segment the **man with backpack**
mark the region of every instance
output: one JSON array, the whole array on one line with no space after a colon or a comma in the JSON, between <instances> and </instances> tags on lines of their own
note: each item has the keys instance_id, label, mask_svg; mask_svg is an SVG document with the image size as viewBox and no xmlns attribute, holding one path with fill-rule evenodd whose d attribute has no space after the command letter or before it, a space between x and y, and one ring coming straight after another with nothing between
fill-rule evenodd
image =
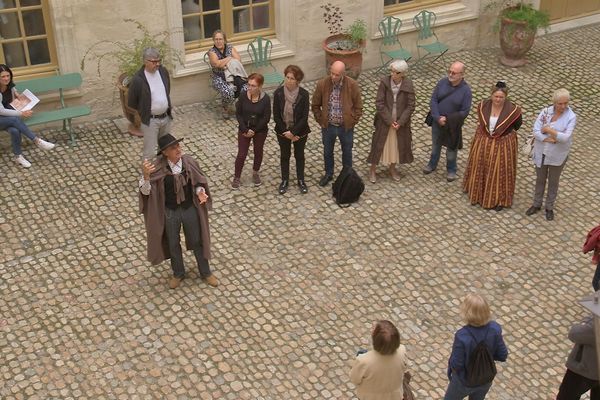
<instances>
[{"instance_id":1,"label":"man with backpack","mask_svg":"<svg viewBox=\"0 0 600 400\"><path fill-rule=\"evenodd\" d=\"M502 330L499 324L491 319L491 312L487 302L483 296L471 292L464 299L460 309L461 316L466 324L456 332L450 358L448 364L448 377L450 381L443 400L461 400L468 396L470 400L483 400L491 387L496 371L495 361L507 361L508 351L502 337Z\"/></svg>"},{"instance_id":2,"label":"man with backpack","mask_svg":"<svg viewBox=\"0 0 600 400\"><path fill-rule=\"evenodd\" d=\"M322 136L324 156L325 173L318 184L323 187L333 180L334 168L334 158L333 151L337 137L339 138L342 149L342 165L348 167L352 167L352 154L354 127L358 122L362 114L362 103L360 89L356 81L349 77L345 76L345 64L340 61L336 61L331 64L330 75L318 81L317 85L312 98L312 110L315 119L322 128Z\"/></svg>"}]
</instances>

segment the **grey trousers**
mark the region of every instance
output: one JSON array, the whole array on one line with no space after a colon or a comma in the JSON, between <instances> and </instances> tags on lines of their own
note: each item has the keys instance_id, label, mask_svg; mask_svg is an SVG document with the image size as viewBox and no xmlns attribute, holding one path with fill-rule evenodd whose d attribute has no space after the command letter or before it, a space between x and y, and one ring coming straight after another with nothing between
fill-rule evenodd
<instances>
[{"instance_id":1,"label":"grey trousers","mask_svg":"<svg viewBox=\"0 0 600 400\"><path fill-rule=\"evenodd\" d=\"M545 210L553 210L555 201L557 196L560 176L566 163L567 159L559 166L543 165L545 156L542 157L542 166L539 168L535 167L536 173L536 181L534 195L533 206L541 208L547 180L548 183L548 187L545 205Z\"/></svg>"},{"instance_id":2,"label":"grey trousers","mask_svg":"<svg viewBox=\"0 0 600 400\"><path fill-rule=\"evenodd\" d=\"M149 126L142 123L140 128L143 134L143 142L142 159L152 160L156 157L158 138L170 132L171 126L171 118L167 116L167 117L159 119L155 118L150 119Z\"/></svg>"},{"instance_id":3,"label":"grey trousers","mask_svg":"<svg viewBox=\"0 0 600 400\"><path fill-rule=\"evenodd\" d=\"M170 260L174 276L183 278L185 271L182 254L182 249L180 241L180 234L181 226L183 225L184 234L187 242L192 244L193 249L199 271L201 277L205 278L211 275L209 264L207 259L203 257L203 251L200 228L196 207L192 206L187 208L178 207L175 211L168 208L165 209L165 227L171 259Z\"/></svg>"}]
</instances>

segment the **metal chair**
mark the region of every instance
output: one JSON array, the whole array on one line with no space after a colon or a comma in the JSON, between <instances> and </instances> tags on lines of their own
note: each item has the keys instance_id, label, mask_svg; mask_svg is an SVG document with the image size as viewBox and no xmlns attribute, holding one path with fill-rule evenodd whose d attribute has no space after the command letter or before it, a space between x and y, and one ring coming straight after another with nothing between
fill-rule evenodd
<instances>
[{"instance_id":1,"label":"metal chair","mask_svg":"<svg viewBox=\"0 0 600 400\"><path fill-rule=\"evenodd\" d=\"M270 59L272 47L272 42L268 39L258 36L248 44L247 51L251 58L253 69L265 71L261 72L264 77L264 85L267 86L275 84L278 85L282 83L284 79L283 75L277 71L275 67L272 64ZM263 70L267 69L267 71Z\"/></svg>"},{"instance_id":2,"label":"metal chair","mask_svg":"<svg viewBox=\"0 0 600 400\"><path fill-rule=\"evenodd\" d=\"M433 56L437 55L432 62L434 62L441 57L445 65L445 60L443 56L450 48L445 44L440 42L433 29L436 19L435 13L427 10L423 10L413 17L413 24L418 31L417 46L419 57L418 63L422 62L429 56ZM422 49L427 53L421 58L420 52Z\"/></svg>"},{"instance_id":3,"label":"metal chair","mask_svg":"<svg viewBox=\"0 0 600 400\"><path fill-rule=\"evenodd\" d=\"M412 57L411 53L407 50L403 48L398 36L402 25L401 19L389 15L381 20L378 26L379 31L382 37L382 41L380 45L380 54L382 65L377 69L375 73L379 73L387 67L392 60L396 59L401 59L408 62ZM401 48L395 48L399 46Z\"/></svg>"}]
</instances>

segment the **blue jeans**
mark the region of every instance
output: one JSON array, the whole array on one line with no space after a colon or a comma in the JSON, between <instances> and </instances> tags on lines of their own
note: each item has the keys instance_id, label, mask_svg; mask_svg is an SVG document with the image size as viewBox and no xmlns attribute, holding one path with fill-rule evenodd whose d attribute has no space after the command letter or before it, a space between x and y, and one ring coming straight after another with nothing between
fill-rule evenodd
<instances>
[{"instance_id":1,"label":"blue jeans","mask_svg":"<svg viewBox=\"0 0 600 400\"><path fill-rule=\"evenodd\" d=\"M14 116L0 116L0 130L6 130L11 136L11 142L13 153L17 156L22 154L21 145L21 134L25 135L28 138L32 141L36 139L36 135L30 130L20 117Z\"/></svg>"},{"instance_id":2,"label":"blue jeans","mask_svg":"<svg viewBox=\"0 0 600 400\"><path fill-rule=\"evenodd\" d=\"M464 386L460 379L456 376L452 376L445 395L443 400L460 400L464 399L468 395L468 400L482 400L484 399L492 384L492 382L484 385L474 387L470 387Z\"/></svg>"},{"instance_id":3,"label":"blue jeans","mask_svg":"<svg viewBox=\"0 0 600 400\"><path fill-rule=\"evenodd\" d=\"M441 142L441 138L443 131L436 121L434 121L432 127L432 148L431 157L428 166L433 170L437 169L437 165L440 158L442 146ZM457 169L457 149L453 150L446 148L446 165L448 173L456 173Z\"/></svg>"},{"instance_id":4,"label":"blue jeans","mask_svg":"<svg viewBox=\"0 0 600 400\"><path fill-rule=\"evenodd\" d=\"M322 136L325 170L325 174L329 176L333 176L334 170L334 156L333 154L336 138L339 137L342 150L342 165L352 167L353 130L353 128L347 130L342 126L334 126L330 125L326 128L322 128Z\"/></svg>"}]
</instances>

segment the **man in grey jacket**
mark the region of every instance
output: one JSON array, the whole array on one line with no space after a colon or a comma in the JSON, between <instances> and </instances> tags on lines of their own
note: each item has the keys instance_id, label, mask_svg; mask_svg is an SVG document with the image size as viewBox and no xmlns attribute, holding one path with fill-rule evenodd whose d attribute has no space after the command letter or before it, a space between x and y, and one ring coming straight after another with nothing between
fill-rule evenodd
<instances>
[{"instance_id":1,"label":"man in grey jacket","mask_svg":"<svg viewBox=\"0 0 600 400\"><path fill-rule=\"evenodd\" d=\"M572 326L567 337L576 344L571 351L566 362L567 370L559 389L557 400L572 400L579 399L585 392L590 391L590 400L600 400L600 384L598 378L598 368L595 344L594 325L592 316L589 316L581 322Z\"/></svg>"}]
</instances>

